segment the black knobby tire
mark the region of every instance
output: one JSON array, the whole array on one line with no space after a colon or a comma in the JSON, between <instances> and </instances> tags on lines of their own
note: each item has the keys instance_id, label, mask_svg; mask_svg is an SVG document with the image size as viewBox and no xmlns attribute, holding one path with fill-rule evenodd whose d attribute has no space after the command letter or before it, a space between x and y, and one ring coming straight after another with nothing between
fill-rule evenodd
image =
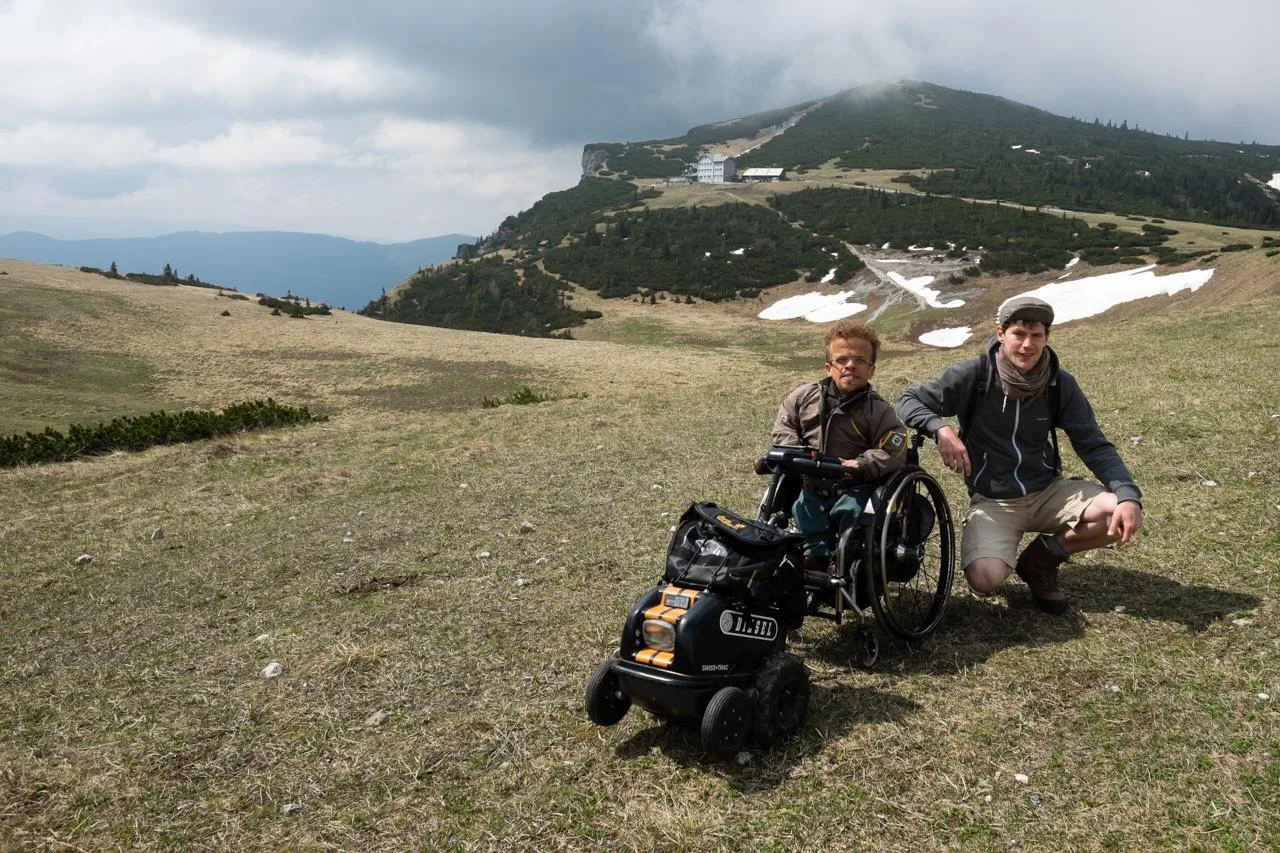
<instances>
[{"instance_id":1,"label":"black knobby tire","mask_svg":"<svg viewBox=\"0 0 1280 853\"><path fill-rule=\"evenodd\" d=\"M808 669L799 658L787 652L778 652L767 659L754 681L754 737L761 745L768 745L790 736L802 725L808 710L810 695L810 681Z\"/></svg>"},{"instance_id":2,"label":"black knobby tire","mask_svg":"<svg viewBox=\"0 0 1280 853\"><path fill-rule=\"evenodd\" d=\"M602 663L594 670L586 685L584 705L587 715L592 722L602 726L611 726L619 722L627 713L631 705L631 699L622 692L613 661L609 660Z\"/></svg>"},{"instance_id":3,"label":"black knobby tire","mask_svg":"<svg viewBox=\"0 0 1280 853\"><path fill-rule=\"evenodd\" d=\"M949 598L955 570L954 531L949 507L941 487L930 474L913 468L890 482L886 498L878 508L872 536L874 556L871 566L872 604L877 620L890 633L904 639L922 639L938 626Z\"/></svg>"},{"instance_id":4,"label":"black knobby tire","mask_svg":"<svg viewBox=\"0 0 1280 853\"><path fill-rule=\"evenodd\" d=\"M724 687L713 696L704 713L701 725L701 740L705 750L714 758L724 760L737 755L744 745L751 732L752 708L750 697L744 690L736 687Z\"/></svg>"}]
</instances>

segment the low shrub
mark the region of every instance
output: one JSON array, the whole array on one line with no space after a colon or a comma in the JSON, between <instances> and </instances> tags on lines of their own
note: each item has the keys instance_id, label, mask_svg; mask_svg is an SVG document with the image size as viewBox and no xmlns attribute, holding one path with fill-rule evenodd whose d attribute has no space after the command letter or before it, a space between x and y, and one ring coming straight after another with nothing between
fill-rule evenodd
<instances>
[{"instance_id":1,"label":"low shrub","mask_svg":"<svg viewBox=\"0 0 1280 853\"><path fill-rule=\"evenodd\" d=\"M503 398L484 397L482 401L483 408L496 408L503 405L527 405L553 401L559 398L552 395L536 392L528 386L523 386L514 392ZM574 399L587 397L582 393L569 394L569 398Z\"/></svg>"},{"instance_id":2,"label":"low shrub","mask_svg":"<svg viewBox=\"0 0 1280 853\"><path fill-rule=\"evenodd\" d=\"M49 426L41 433L28 433L0 438L0 467L67 461L82 456L104 455L115 451L137 451L153 446L201 440L239 432L327 420L325 416L313 416L306 408L282 405L269 398L229 405L222 412L187 410L171 413L160 411L138 416L126 416L92 426L72 424L65 435Z\"/></svg>"},{"instance_id":3,"label":"low shrub","mask_svg":"<svg viewBox=\"0 0 1280 853\"><path fill-rule=\"evenodd\" d=\"M261 295L257 301L261 305L272 308L272 315L276 316L281 313L297 318L312 314L321 315L330 315L332 310L325 304L313 305L308 301L304 302L294 298L278 298Z\"/></svg>"},{"instance_id":4,"label":"low shrub","mask_svg":"<svg viewBox=\"0 0 1280 853\"><path fill-rule=\"evenodd\" d=\"M523 386L504 398L497 398L485 397L482 401L483 408L496 408L502 405L528 405L551 401L554 397L539 393L527 386Z\"/></svg>"}]
</instances>

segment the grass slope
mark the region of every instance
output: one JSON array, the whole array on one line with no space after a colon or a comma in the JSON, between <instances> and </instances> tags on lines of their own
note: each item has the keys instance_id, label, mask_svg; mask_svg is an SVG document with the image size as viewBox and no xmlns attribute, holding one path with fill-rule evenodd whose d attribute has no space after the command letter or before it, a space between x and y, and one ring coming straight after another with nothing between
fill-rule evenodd
<instances>
[{"instance_id":1,"label":"grass slope","mask_svg":"<svg viewBox=\"0 0 1280 853\"><path fill-rule=\"evenodd\" d=\"M662 726L635 711L613 730L592 727L579 708L586 675L613 650L628 605L656 576L672 516L697 497L750 511L761 484L748 470L782 393L815 371L816 329L783 323L753 335L750 317L710 308L704 327L745 333L695 347L652 333L643 344L525 339L383 323L343 313L298 322L225 301L193 288L147 288L3 260L0 293L24 292L22 318L5 317L5 335L62 354L75 385L47 375L44 395L28 380L25 414L0 408L0 428L66 414L56 395L107 407L79 367L113 352L138 364L136 400L202 406L267 396L332 416L322 425L0 473L0 848L691 849L1265 849L1280 836L1280 637L1275 382L1280 294L1271 266L1233 299L1215 279L1216 297L1057 330L1053 338L1147 493L1148 527L1130 548L1085 555L1063 577L1082 612L1059 620L1036 613L1019 584L990 600L957 592L940 633L919 648L887 650L876 673L856 670L845 630L811 621L795 641L815 676L813 709L800 736L739 766L706 764L694 733ZM891 344L875 379L888 397L957 356ZM480 403L528 385L562 400L482 410ZM696 339L693 314L681 314L680 334ZM271 681L260 672L274 660L285 673ZM963 487L944 475L955 508Z\"/></svg>"}]
</instances>

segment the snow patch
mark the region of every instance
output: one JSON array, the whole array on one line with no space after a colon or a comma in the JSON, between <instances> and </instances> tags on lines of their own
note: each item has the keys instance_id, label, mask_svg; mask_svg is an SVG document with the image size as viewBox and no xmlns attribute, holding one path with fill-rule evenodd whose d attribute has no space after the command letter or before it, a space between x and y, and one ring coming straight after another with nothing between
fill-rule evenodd
<instances>
[{"instance_id":1,"label":"snow patch","mask_svg":"<svg viewBox=\"0 0 1280 853\"><path fill-rule=\"evenodd\" d=\"M971 335L971 327L967 326L940 329L923 334L918 338L921 342L927 345L942 348L954 348L963 344Z\"/></svg>"},{"instance_id":2,"label":"snow patch","mask_svg":"<svg viewBox=\"0 0 1280 853\"><path fill-rule=\"evenodd\" d=\"M729 253L732 255L740 256L744 254L745 250L744 248L740 248L733 250Z\"/></svg>"},{"instance_id":3,"label":"snow patch","mask_svg":"<svg viewBox=\"0 0 1280 853\"><path fill-rule=\"evenodd\" d=\"M965 305L964 301L959 299L952 299L945 303L938 302L938 297L941 291L927 287L935 280L935 276L924 276L908 279L899 273L891 271L886 274L894 283L921 299L930 307L947 308L955 308Z\"/></svg>"},{"instance_id":4,"label":"snow patch","mask_svg":"<svg viewBox=\"0 0 1280 853\"><path fill-rule=\"evenodd\" d=\"M1073 258L1064 266L1064 270L1069 270L1079 262L1079 256ZM1057 278L1058 282L1071 276L1070 272L1065 272Z\"/></svg>"},{"instance_id":5,"label":"snow patch","mask_svg":"<svg viewBox=\"0 0 1280 853\"><path fill-rule=\"evenodd\" d=\"M1213 276L1215 269L1197 270L1158 276L1153 272L1155 265L1066 282L1049 284L1023 294L1040 298L1052 304L1055 314L1055 325L1096 315L1122 303L1158 295L1173 295L1183 290L1196 291Z\"/></svg>"},{"instance_id":6,"label":"snow patch","mask_svg":"<svg viewBox=\"0 0 1280 853\"><path fill-rule=\"evenodd\" d=\"M830 322L854 315L867 309L867 305L859 303L843 302L823 306L804 315L805 320L815 323L821 323Z\"/></svg>"},{"instance_id":7,"label":"snow patch","mask_svg":"<svg viewBox=\"0 0 1280 853\"><path fill-rule=\"evenodd\" d=\"M856 314L867 309L865 304L845 301L855 292L851 290L828 295L813 292L780 300L762 311L757 315L760 319L771 320L781 320L803 318L816 323L827 322Z\"/></svg>"},{"instance_id":8,"label":"snow patch","mask_svg":"<svg viewBox=\"0 0 1280 853\"><path fill-rule=\"evenodd\" d=\"M823 276L819 283L825 284L830 282L834 280L835 274L837 268L831 268L826 275Z\"/></svg>"},{"instance_id":9,"label":"snow patch","mask_svg":"<svg viewBox=\"0 0 1280 853\"><path fill-rule=\"evenodd\" d=\"M1280 189L1280 172L1278 172L1273 174L1272 180L1268 182L1268 186L1276 189Z\"/></svg>"},{"instance_id":10,"label":"snow patch","mask_svg":"<svg viewBox=\"0 0 1280 853\"><path fill-rule=\"evenodd\" d=\"M934 247L930 246L924 247L919 247L914 244L908 247L908 251L917 252L930 252L934 251Z\"/></svg>"}]
</instances>

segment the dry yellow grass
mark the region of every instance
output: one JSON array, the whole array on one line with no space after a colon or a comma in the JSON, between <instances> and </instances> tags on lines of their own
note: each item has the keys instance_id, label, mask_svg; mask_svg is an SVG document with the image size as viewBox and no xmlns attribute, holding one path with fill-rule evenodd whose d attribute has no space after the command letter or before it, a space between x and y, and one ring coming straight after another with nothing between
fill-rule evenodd
<instances>
[{"instance_id":1,"label":"dry yellow grass","mask_svg":"<svg viewBox=\"0 0 1280 853\"><path fill-rule=\"evenodd\" d=\"M1019 584L992 600L956 595L940 633L917 649L888 649L877 673L856 670L844 631L811 622L795 640L814 676L814 706L799 736L742 764L708 765L693 734L632 713L615 729L594 728L579 708L587 673L615 648L626 607L656 576L672 515L696 498L750 511L761 483L748 471L782 392L816 370L816 329L796 323L760 329L741 306L617 305L617 324L649 322L647 342L545 341L379 323L347 314L294 321L207 291L120 284L70 271L0 260L0 294L23 293L24 318L0 321L75 366L78 353L136 358L155 384L134 386L137 398L208 407L264 395L329 413L327 423L0 474L0 849L893 849L1268 849L1280 835L1280 637L1275 383L1280 267L1249 252L1193 302L1055 329L1054 340L1147 493L1148 528L1132 547L1083 556L1063 576L1081 612L1057 621L1032 610ZM875 380L888 397L957 357L893 339ZM527 384L561 400L483 410L479 401ZM412 575L414 581L371 596L342 593L376 579ZM954 506L963 500L959 483L943 476ZM268 681L260 672L275 660L285 675Z\"/></svg>"}]
</instances>

